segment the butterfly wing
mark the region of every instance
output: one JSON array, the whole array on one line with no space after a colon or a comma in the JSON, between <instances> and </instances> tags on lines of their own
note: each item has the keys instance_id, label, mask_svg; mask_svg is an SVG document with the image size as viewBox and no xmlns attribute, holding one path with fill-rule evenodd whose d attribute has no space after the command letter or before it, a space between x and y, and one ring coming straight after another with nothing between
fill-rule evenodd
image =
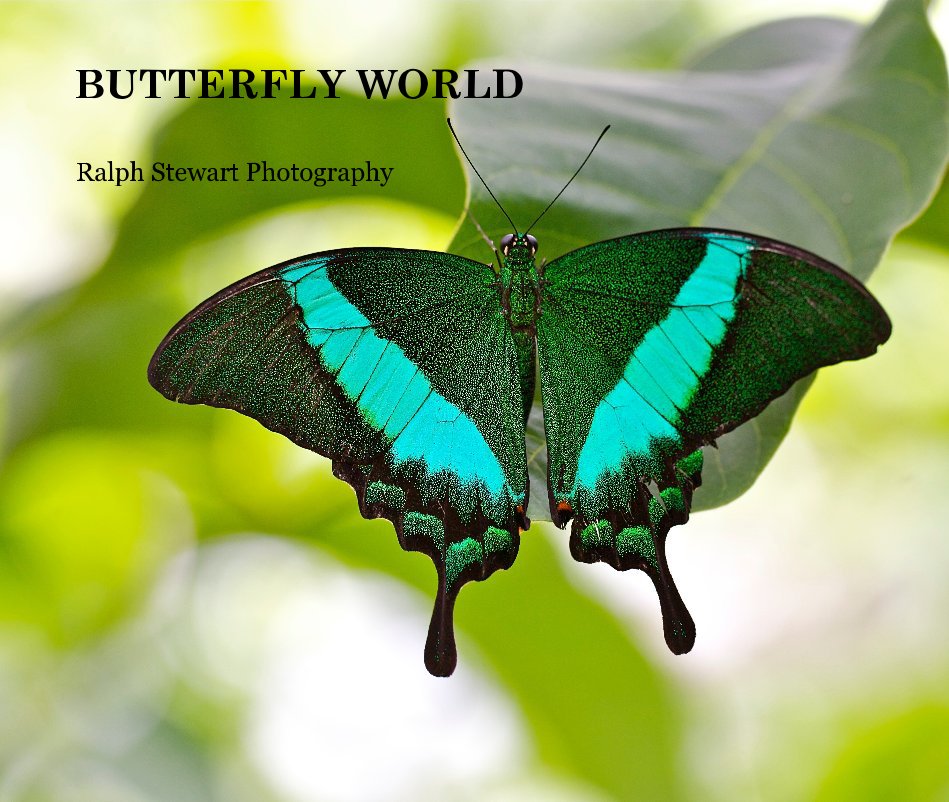
<instances>
[{"instance_id":1,"label":"butterfly wing","mask_svg":"<svg viewBox=\"0 0 949 802\"><path fill-rule=\"evenodd\" d=\"M538 322L538 349L548 451L548 489L552 518L562 529L572 517L571 552L581 562L605 561L620 570L639 567L653 579L662 607L666 642L675 653L688 652L694 641L694 625L671 579L664 553L664 540L671 526L687 521L693 490L701 481L702 454L699 448L751 418L798 380L822 366L870 355L890 336L890 322L879 304L859 282L827 261L793 246L737 232L697 229L673 229L637 234L584 247L554 260L545 268L541 315Z\"/></svg>"},{"instance_id":2,"label":"butterfly wing","mask_svg":"<svg viewBox=\"0 0 949 802\"><path fill-rule=\"evenodd\" d=\"M266 269L226 289L199 306L171 330L154 355L149 370L150 383L170 400L234 409L333 461L334 474L354 486L362 515L392 520L403 548L427 553L438 570L439 588L425 652L426 665L433 674L450 675L456 661L452 623L453 604L461 585L513 564L525 518L527 483L523 414L515 346L500 305L495 274L489 266L446 253L362 247L315 254Z\"/></svg>"}]
</instances>

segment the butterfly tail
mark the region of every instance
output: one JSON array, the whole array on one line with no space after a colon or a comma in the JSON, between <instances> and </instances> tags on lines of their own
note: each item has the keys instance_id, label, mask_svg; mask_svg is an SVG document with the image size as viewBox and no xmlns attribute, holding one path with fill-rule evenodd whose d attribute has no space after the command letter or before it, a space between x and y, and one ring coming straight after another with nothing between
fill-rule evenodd
<instances>
[{"instance_id":1,"label":"butterfly tail","mask_svg":"<svg viewBox=\"0 0 949 802\"><path fill-rule=\"evenodd\" d=\"M657 569L646 571L653 582L659 600L663 623L664 638L669 649L675 654L686 654L693 648L696 635L694 622L679 593L667 565L665 553L665 535L662 535L662 544L656 544Z\"/></svg>"},{"instance_id":2,"label":"butterfly tail","mask_svg":"<svg viewBox=\"0 0 949 802\"><path fill-rule=\"evenodd\" d=\"M685 654L693 648L696 633L694 622L679 593L668 566L665 550L666 539L671 527L687 522L693 492L701 483L702 452L697 450L672 466L672 473L657 487L658 493L652 494L642 482L637 483L635 498L625 505L615 504L596 510L580 510L578 515L569 505L561 504L561 527L566 525L565 517L573 516L570 543L571 555L578 561L587 563L605 562L617 570L639 569L648 575L653 583L659 600L666 643L674 654Z\"/></svg>"},{"instance_id":3,"label":"butterfly tail","mask_svg":"<svg viewBox=\"0 0 949 802\"><path fill-rule=\"evenodd\" d=\"M446 586L445 570L439 567L438 588L428 632L425 648L424 659L427 670L434 676L446 677L452 675L457 663L457 652L454 633L453 618L453 611L457 594L457 588L453 591Z\"/></svg>"}]
</instances>

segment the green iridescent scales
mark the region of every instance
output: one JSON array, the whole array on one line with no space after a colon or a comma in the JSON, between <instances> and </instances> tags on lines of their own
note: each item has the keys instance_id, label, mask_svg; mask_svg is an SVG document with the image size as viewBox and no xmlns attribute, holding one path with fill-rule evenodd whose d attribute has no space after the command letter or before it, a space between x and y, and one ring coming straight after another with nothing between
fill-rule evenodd
<instances>
[{"instance_id":1,"label":"green iridescent scales","mask_svg":"<svg viewBox=\"0 0 949 802\"><path fill-rule=\"evenodd\" d=\"M674 585L665 560L665 539L670 527L687 522L693 493L701 481L701 447L752 417L797 380L824 365L869 355L889 336L889 323L883 310L856 280L818 257L785 244L734 232L681 229L640 234L595 244L567 254L546 266L543 312L538 321L539 356L548 450L549 491L552 519L562 528L572 519L570 551L581 562L605 561L618 569L641 568L655 583L662 607L666 641L674 653L688 652L694 641L694 625Z\"/></svg>"},{"instance_id":2,"label":"green iridescent scales","mask_svg":"<svg viewBox=\"0 0 949 802\"><path fill-rule=\"evenodd\" d=\"M439 586L425 654L429 672L447 676L455 666L452 608L461 585L513 565L528 498L524 429L534 396L535 364L539 366L548 451L548 494L552 520L563 529L572 521L570 547L576 560L644 570L657 587L667 643L675 653L691 649L695 628L669 574L664 545L669 528L687 521L694 490L701 484L702 447L752 417L800 378L825 365L869 355L889 336L889 322L880 306L856 280L818 257L782 243L735 232L676 229L640 234L583 247L540 268L535 263L536 240L526 235L506 236L499 274L486 265L448 254L380 248L347 249L308 256L263 271L223 291L193 311L168 334L149 366L151 383L170 399L233 408L332 460L335 474L355 487L362 515L392 520L403 548L428 553L438 570Z\"/></svg>"},{"instance_id":3,"label":"green iridescent scales","mask_svg":"<svg viewBox=\"0 0 949 802\"><path fill-rule=\"evenodd\" d=\"M394 523L402 548L427 553L438 568L439 587L425 653L426 665L433 674L450 675L456 662L451 610L461 585L513 564L521 530L529 525L525 516L527 484L523 404L517 378L517 354L495 290L496 276L489 267L463 258L429 252L388 249L348 249L305 257L262 271L226 289L197 308L170 332L154 356L149 373L151 383L171 400L230 408L252 417L298 444L333 459L334 474L353 485L364 517L386 517Z\"/></svg>"}]
</instances>

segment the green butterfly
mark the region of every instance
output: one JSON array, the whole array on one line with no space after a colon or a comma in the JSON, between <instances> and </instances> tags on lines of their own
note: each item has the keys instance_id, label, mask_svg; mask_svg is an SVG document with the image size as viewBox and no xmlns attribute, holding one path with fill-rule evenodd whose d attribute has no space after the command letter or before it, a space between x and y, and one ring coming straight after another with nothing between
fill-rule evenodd
<instances>
[{"instance_id":1,"label":"green butterfly","mask_svg":"<svg viewBox=\"0 0 949 802\"><path fill-rule=\"evenodd\" d=\"M508 233L501 241L497 267L447 253L391 248L348 248L312 254L265 269L221 291L188 314L162 341L149 366L149 382L170 400L234 409L332 461L334 474L354 487L363 517L391 520L403 549L427 553L438 571L438 590L425 649L425 664L433 675L448 676L457 664L452 611L460 587L514 564L521 532L529 527L525 429L539 373L548 455L548 500L552 521L562 529L571 524L570 550L576 560L647 572L660 598L666 643L675 654L690 651L695 628L669 573L664 539L672 526L687 522L693 491L701 484L702 447L756 415L798 380L822 366L872 355L891 333L883 308L856 279L814 254L774 240L735 231L684 228L645 232L588 245L537 266L538 242L528 231Z\"/></svg>"}]
</instances>

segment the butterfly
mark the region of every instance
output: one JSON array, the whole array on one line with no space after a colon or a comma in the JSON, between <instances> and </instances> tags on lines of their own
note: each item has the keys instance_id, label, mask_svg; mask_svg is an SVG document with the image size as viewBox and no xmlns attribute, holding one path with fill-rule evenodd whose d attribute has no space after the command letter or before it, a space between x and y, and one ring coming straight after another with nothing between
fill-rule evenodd
<instances>
[{"instance_id":1,"label":"butterfly","mask_svg":"<svg viewBox=\"0 0 949 802\"><path fill-rule=\"evenodd\" d=\"M691 650L696 630L668 569L664 545L670 528L688 520L693 493L702 480L703 447L758 414L796 381L823 366L870 355L889 337L891 325L882 307L858 280L814 253L765 237L724 229L670 228L599 241L538 265L539 244L529 228L521 232L508 217L513 230L501 239L496 266L443 252L377 247L352 247L310 254L262 270L221 291L187 314L161 342L149 365L149 382L169 400L233 409L332 461L333 473L353 486L362 516L391 520L403 549L427 553L438 572L438 589L425 647L425 666L433 675L450 676L457 663L452 611L461 586L513 566L522 532L530 527L525 431L539 377L548 459L547 495L551 519L561 529L570 524L570 554L580 562L604 561L618 570L641 569L652 579L659 599L666 643L675 654Z\"/></svg>"}]
</instances>

